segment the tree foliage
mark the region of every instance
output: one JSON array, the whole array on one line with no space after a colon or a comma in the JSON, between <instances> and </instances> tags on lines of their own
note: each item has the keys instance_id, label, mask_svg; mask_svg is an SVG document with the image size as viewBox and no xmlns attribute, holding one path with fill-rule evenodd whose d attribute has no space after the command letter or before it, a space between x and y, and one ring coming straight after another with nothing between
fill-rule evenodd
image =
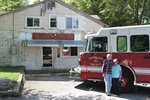
<instances>
[{"instance_id":1,"label":"tree foliage","mask_svg":"<svg viewBox=\"0 0 150 100\"><path fill-rule=\"evenodd\" d=\"M146 24L150 23L150 0L62 0L65 2L91 15L92 14L98 15L102 21L109 25L110 26L118 26L135 25Z\"/></svg>"},{"instance_id":2,"label":"tree foliage","mask_svg":"<svg viewBox=\"0 0 150 100\"><path fill-rule=\"evenodd\" d=\"M0 0L0 11L5 11L6 12L20 8L28 5L28 0Z\"/></svg>"}]
</instances>

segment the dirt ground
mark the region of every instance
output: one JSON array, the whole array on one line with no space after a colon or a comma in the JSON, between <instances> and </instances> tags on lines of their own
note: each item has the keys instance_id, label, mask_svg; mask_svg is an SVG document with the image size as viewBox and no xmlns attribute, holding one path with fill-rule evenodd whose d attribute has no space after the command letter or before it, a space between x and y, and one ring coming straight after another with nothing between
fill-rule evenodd
<instances>
[{"instance_id":1,"label":"dirt ground","mask_svg":"<svg viewBox=\"0 0 150 100\"><path fill-rule=\"evenodd\" d=\"M150 88L148 88L138 87L138 91L133 93L122 94L119 96L113 95L113 94L110 96L106 96L106 95L104 91L104 84L102 83L87 82L85 83L81 80L75 80L68 77L70 76L64 75L66 76L57 75L53 75L35 76L27 75L25 84L24 89L22 93L22 97L16 98L10 98L12 97L6 98L1 99L4 100L150 100Z\"/></svg>"}]
</instances>

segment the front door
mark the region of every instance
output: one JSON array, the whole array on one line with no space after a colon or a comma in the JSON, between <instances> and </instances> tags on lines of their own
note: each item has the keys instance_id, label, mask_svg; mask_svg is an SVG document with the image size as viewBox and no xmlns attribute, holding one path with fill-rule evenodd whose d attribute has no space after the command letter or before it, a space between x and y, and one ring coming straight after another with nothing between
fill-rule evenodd
<instances>
[{"instance_id":1,"label":"front door","mask_svg":"<svg viewBox=\"0 0 150 100\"><path fill-rule=\"evenodd\" d=\"M43 47L43 67L52 67L52 48L50 47Z\"/></svg>"}]
</instances>

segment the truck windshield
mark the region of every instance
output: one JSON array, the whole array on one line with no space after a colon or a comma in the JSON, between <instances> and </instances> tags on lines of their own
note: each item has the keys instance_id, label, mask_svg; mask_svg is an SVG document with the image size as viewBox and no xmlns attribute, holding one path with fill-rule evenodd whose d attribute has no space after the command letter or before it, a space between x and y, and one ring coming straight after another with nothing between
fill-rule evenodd
<instances>
[{"instance_id":1,"label":"truck windshield","mask_svg":"<svg viewBox=\"0 0 150 100\"><path fill-rule=\"evenodd\" d=\"M92 41L91 42L93 43L90 43L90 48L91 50L89 51L96 52L106 52L108 50L108 46L107 37L93 37Z\"/></svg>"}]
</instances>

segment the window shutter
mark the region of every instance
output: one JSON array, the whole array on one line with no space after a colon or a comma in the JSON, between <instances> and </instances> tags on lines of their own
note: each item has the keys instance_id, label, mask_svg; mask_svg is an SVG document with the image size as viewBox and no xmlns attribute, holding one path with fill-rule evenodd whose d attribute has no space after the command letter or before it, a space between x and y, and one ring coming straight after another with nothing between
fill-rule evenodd
<instances>
[{"instance_id":1,"label":"window shutter","mask_svg":"<svg viewBox=\"0 0 150 100\"><path fill-rule=\"evenodd\" d=\"M58 21L57 26L58 24L58 29L66 29L66 21L65 17L58 17Z\"/></svg>"}]
</instances>

